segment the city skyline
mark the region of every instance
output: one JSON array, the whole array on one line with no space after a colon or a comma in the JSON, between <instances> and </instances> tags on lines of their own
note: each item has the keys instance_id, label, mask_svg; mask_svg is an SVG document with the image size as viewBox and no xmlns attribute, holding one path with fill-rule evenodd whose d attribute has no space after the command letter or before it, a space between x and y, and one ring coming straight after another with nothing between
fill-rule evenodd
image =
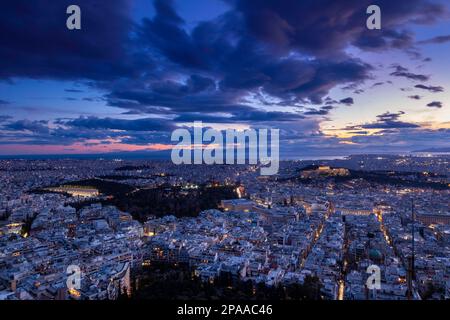
<instances>
[{"instance_id":1,"label":"city skyline","mask_svg":"<svg viewBox=\"0 0 450 320\"><path fill-rule=\"evenodd\" d=\"M224 303L229 300L263 302L278 311L283 300L293 307L308 300L448 300L450 296L450 272L449 155L428 157L359 155L338 160L282 161L276 176L261 176L257 165L177 165L169 161L110 159L32 159L0 160L0 300L116 300L175 301L174 306L186 305L190 307L198 300Z\"/></svg>"},{"instance_id":2,"label":"city skyline","mask_svg":"<svg viewBox=\"0 0 450 320\"><path fill-rule=\"evenodd\" d=\"M282 159L303 157L340 156L362 153L404 153L418 151L449 152L450 115L448 111L450 61L446 58L450 43L450 5L444 1L376 1L381 10L381 30L368 30L366 9L373 1L221 1L217 0L175 1L93 1L77 0L82 12L82 30L66 30L66 8L72 1L16 1L3 4L0 16L0 155L93 154L140 152L151 158L164 157L171 150L170 134L174 130L200 120L214 129L280 128L280 155Z\"/></svg>"},{"instance_id":3,"label":"city skyline","mask_svg":"<svg viewBox=\"0 0 450 320\"><path fill-rule=\"evenodd\" d=\"M163 312L167 316L204 318L241 315L266 316L297 312L310 301L351 301L376 300L450 300L450 76L450 1L442 0L16 0L0 5L0 304L17 306L16 301L104 301L128 312L140 304L147 310Z\"/></svg>"}]
</instances>

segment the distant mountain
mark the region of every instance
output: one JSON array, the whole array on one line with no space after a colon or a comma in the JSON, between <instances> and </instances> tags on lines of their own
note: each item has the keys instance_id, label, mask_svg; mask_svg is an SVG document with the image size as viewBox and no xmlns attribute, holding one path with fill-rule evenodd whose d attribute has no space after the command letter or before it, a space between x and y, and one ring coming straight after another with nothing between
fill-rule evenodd
<instances>
[{"instance_id":1,"label":"distant mountain","mask_svg":"<svg viewBox=\"0 0 450 320\"><path fill-rule=\"evenodd\" d=\"M430 152L443 153L450 152L450 147L445 147L441 148L432 148L417 150L411 152L415 153L426 152Z\"/></svg>"},{"instance_id":2,"label":"distant mountain","mask_svg":"<svg viewBox=\"0 0 450 320\"><path fill-rule=\"evenodd\" d=\"M117 158L119 159L138 160L144 159L166 160L170 159L170 151L131 151L103 153L79 154L40 154L18 155L0 155L0 159L19 159L32 160L39 159L37 160L60 159L113 159Z\"/></svg>"}]
</instances>

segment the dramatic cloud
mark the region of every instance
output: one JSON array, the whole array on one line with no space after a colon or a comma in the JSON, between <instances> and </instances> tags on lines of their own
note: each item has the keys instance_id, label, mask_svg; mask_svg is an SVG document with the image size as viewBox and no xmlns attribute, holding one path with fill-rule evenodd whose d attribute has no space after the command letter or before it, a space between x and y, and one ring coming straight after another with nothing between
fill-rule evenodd
<instances>
[{"instance_id":1,"label":"dramatic cloud","mask_svg":"<svg viewBox=\"0 0 450 320\"><path fill-rule=\"evenodd\" d=\"M398 120L399 117L405 114L406 113L402 111L398 111L400 112L394 113L386 112L380 115L377 115L378 122L379 121L393 121Z\"/></svg>"},{"instance_id":2,"label":"dramatic cloud","mask_svg":"<svg viewBox=\"0 0 450 320\"><path fill-rule=\"evenodd\" d=\"M354 126L351 128L374 129L390 129L413 128L417 128L421 127L417 124L407 122L399 121L400 117L405 114L403 111L398 111L400 112L394 113L386 112L382 114L377 116L377 121L372 123L365 124L358 126Z\"/></svg>"},{"instance_id":3,"label":"dramatic cloud","mask_svg":"<svg viewBox=\"0 0 450 320\"><path fill-rule=\"evenodd\" d=\"M329 114L329 111L334 107L330 106L324 106L317 110L317 109L310 108L302 114L307 115L319 115L321 116Z\"/></svg>"},{"instance_id":4,"label":"dramatic cloud","mask_svg":"<svg viewBox=\"0 0 450 320\"><path fill-rule=\"evenodd\" d=\"M429 76L419 74L415 74L408 71L408 69L403 67L399 65L396 65L395 67L394 65L395 71L390 74L391 76L402 77L412 80L417 81L425 81L429 80Z\"/></svg>"},{"instance_id":5,"label":"dramatic cloud","mask_svg":"<svg viewBox=\"0 0 450 320\"><path fill-rule=\"evenodd\" d=\"M350 97L343 99L339 101L341 104L345 104L345 105L349 106L354 104L354 99Z\"/></svg>"},{"instance_id":6,"label":"dramatic cloud","mask_svg":"<svg viewBox=\"0 0 450 320\"><path fill-rule=\"evenodd\" d=\"M421 96L419 95L412 95L410 96L407 97L414 100L420 100L421 98Z\"/></svg>"},{"instance_id":7,"label":"dramatic cloud","mask_svg":"<svg viewBox=\"0 0 450 320\"><path fill-rule=\"evenodd\" d=\"M370 146L370 150L374 151L379 150L398 152L402 150L405 151L418 150L428 148L429 150L429 145L432 144L438 147L448 147L446 140L450 134L450 130L446 129L436 130L412 128L399 128L401 129L389 130L385 130L379 134L373 135L357 135L352 137L351 141L361 146Z\"/></svg>"},{"instance_id":8,"label":"dramatic cloud","mask_svg":"<svg viewBox=\"0 0 450 320\"><path fill-rule=\"evenodd\" d=\"M133 120L129 120L109 118L85 117L80 117L80 118L72 120L65 122L60 122L65 125L73 127L79 127L89 129L110 129L114 130L135 131L170 131L175 128L163 119L148 118Z\"/></svg>"},{"instance_id":9,"label":"dramatic cloud","mask_svg":"<svg viewBox=\"0 0 450 320\"><path fill-rule=\"evenodd\" d=\"M445 36L441 36L433 37L433 38L417 42L420 44L438 44L445 43L450 41L450 35L443 35Z\"/></svg>"},{"instance_id":10,"label":"dramatic cloud","mask_svg":"<svg viewBox=\"0 0 450 320\"><path fill-rule=\"evenodd\" d=\"M27 131L39 133L45 133L49 131L48 125L48 121L43 121L45 120L39 121L21 120L13 122L2 126L4 127L3 128L7 130L18 131Z\"/></svg>"},{"instance_id":11,"label":"dramatic cloud","mask_svg":"<svg viewBox=\"0 0 450 320\"><path fill-rule=\"evenodd\" d=\"M254 124L261 122L290 122L305 118L302 115L293 113L283 112L277 112L273 111L269 112L257 110L250 110L246 111L236 112L226 117L221 117L216 115L202 114L184 114L174 119L175 121L180 122L184 122L201 121L213 123L231 123L250 122Z\"/></svg>"},{"instance_id":12,"label":"dramatic cloud","mask_svg":"<svg viewBox=\"0 0 450 320\"><path fill-rule=\"evenodd\" d=\"M286 1L282 5L276 0L257 1L247 0L231 0L230 2L235 4L237 10L243 14L247 28L256 37L277 47L289 50L294 48L312 55L327 56L331 54L335 55L349 44L368 50L377 50L385 48L408 48L412 46L413 39L410 31L404 29L404 25L408 22L428 24L434 21L445 13L445 7L439 4L421 0L405 1L378 1L377 5L383 8L383 28L378 33L370 32L362 22L366 19L365 9L373 3L368 0L357 0L341 1L327 0L315 2L309 1Z\"/></svg>"},{"instance_id":13,"label":"dramatic cloud","mask_svg":"<svg viewBox=\"0 0 450 320\"><path fill-rule=\"evenodd\" d=\"M355 55L352 51L379 52L395 49L416 58L420 58L413 26L433 23L447 14L445 6L438 1L424 0L381 0L376 3L383 8L383 29L375 31L366 29L366 8L373 2L369 0L334 1L226 0L229 11L208 20L185 22L172 0L154 0L154 15L138 20L132 15L132 0L78 0L76 4L82 7L82 30L70 31L65 28L65 8L73 2L44 0L37 1L17 0L2 4L0 12L0 79L10 81L18 79L74 80L58 88L66 94L59 100L64 104L83 106L83 112L91 106L104 108L93 116L80 117L81 111L72 112L67 119L38 121L0 117L1 143L50 144L68 145L75 143L110 145L113 141L128 144L168 143L169 132L182 123L197 121L226 124L244 124L252 127L277 126L288 149L303 146L308 150L335 148L342 142L340 138L327 136L321 131L321 122L327 121L331 110L348 106L356 107L353 97L333 100L334 90L348 89L355 94L363 94L369 80L375 87L392 81L377 78L380 67L364 60L365 55ZM418 124L399 121L404 112L388 113L377 116L377 121L352 129L362 139L372 129L389 130L417 130ZM411 72L402 66L396 64L391 76L424 82L431 76ZM419 84L415 88L441 93L444 87ZM448 40L443 36L418 43L441 43ZM114 107L121 116L104 117ZM0 100L0 105L5 105L8 101Z\"/></svg>"},{"instance_id":14,"label":"dramatic cloud","mask_svg":"<svg viewBox=\"0 0 450 320\"><path fill-rule=\"evenodd\" d=\"M443 104L442 102L438 101L434 101L432 102L427 104L427 107L438 108L442 108Z\"/></svg>"},{"instance_id":15,"label":"dramatic cloud","mask_svg":"<svg viewBox=\"0 0 450 320\"><path fill-rule=\"evenodd\" d=\"M308 1L288 1L281 5L276 1L229 1L231 10L218 18L200 23L189 32L185 27L185 22L176 12L171 1L154 0L155 17L133 24L130 17L130 2L123 0L113 2L79 0L78 4L83 8L83 29L73 33L64 27L65 15L59 15L71 2L67 0L34 2L19 0L2 6L0 27L2 31L0 55L0 77L23 76L104 80L129 78L129 82L123 81L110 84L103 82L93 84L112 91L111 96L126 94L130 87L142 86L152 78L154 84L177 72L184 79L187 69L192 82L176 92L168 93L178 97L179 104L188 102L193 110L197 101L201 104L209 97L195 97L209 86L218 86L213 99L227 101L227 105L234 105L244 93L262 89L265 93L291 103L304 99L317 103L333 88L340 84L365 81L369 76L371 66L348 56L343 51L350 43L364 48L410 47L410 33L403 28L404 22L430 23L444 14L444 6L420 0L409 1L406 7L402 2L380 1L385 13L383 17L383 31L369 37L364 23L366 16L365 10L371 2L355 0L337 3L330 0L315 5ZM159 101L158 88L144 88L156 91L152 101L145 104L135 101L129 104L130 109L165 105L164 101ZM120 101L110 101L111 105L125 107L126 103ZM23 23L19 25L10 20L19 15ZM170 108L177 109L172 98ZM424 80L424 76L416 75L417 80ZM227 90L240 91L234 95ZM61 19L46 19L57 16ZM192 97L180 99L188 94ZM68 93L77 91L69 88Z\"/></svg>"},{"instance_id":16,"label":"dramatic cloud","mask_svg":"<svg viewBox=\"0 0 450 320\"><path fill-rule=\"evenodd\" d=\"M420 126L416 124L412 123L405 122L399 121L387 121L383 122L380 122L369 124L362 125L361 128L368 129L385 129L404 128L419 128Z\"/></svg>"},{"instance_id":17,"label":"dramatic cloud","mask_svg":"<svg viewBox=\"0 0 450 320\"><path fill-rule=\"evenodd\" d=\"M130 1L126 0L109 1L97 0L77 0L76 4L82 8L82 30L71 31L66 28L66 8L74 2L67 0L42 0L36 1L16 0L2 3L0 14L0 43L0 77L6 78L13 77L37 77L71 79L92 79L101 80L133 75L141 68L145 68L150 62L146 57L133 53L128 40L132 25L129 15L130 9Z\"/></svg>"},{"instance_id":18,"label":"dramatic cloud","mask_svg":"<svg viewBox=\"0 0 450 320\"><path fill-rule=\"evenodd\" d=\"M196 72L208 73L217 80L219 93L229 93L236 90L239 95L242 91L253 92L260 90L273 97L294 103L303 99L307 99L315 103L320 103L322 97L326 95L332 88L341 83L363 81L368 78L371 67L359 60L348 57L344 59L306 59L300 54L287 57L285 52L273 50L270 43L255 38L242 20L240 13L233 11L217 20L200 23L189 35L185 30L183 21L175 12L168 1L155 1L156 16L151 20L145 19L139 33L143 44L147 43L149 47L180 67L189 69Z\"/></svg>"},{"instance_id":19,"label":"dramatic cloud","mask_svg":"<svg viewBox=\"0 0 450 320\"><path fill-rule=\"evenodd\" d=\"M129 122L118 119L105 119L92 117L90 118L82 118L70 120L59 120L52 123L45 121L36 121L24 120L8 122L11 118L5 119L6 123L1 126L0 144L4 145L13 144L68 146L73 144L104 145L112 144L116 143L141 145L158 144L161 140L170 141L170 131L159 131L162 130L171 130L170 124L165 125L157 124L151 119L145 121Z\"/></svg>"},{"instance_id":20,"label":"dramatic cloud","mask_svg":"<svg viewBox=\"0 0 450 320\"><path fill-rule=\"evenodd\" d=\"M441 92L445 91L443 90L445 89L441 86L429 86L421 84L417 85L416 84L415 88L424 89L422 90L427 90L434 93Z\"/></svg>"},{"instance_id":21,"label":"dramatic cloud","mask_svg":"<svg viewBox=\"0 0 450 320\"><path fill-rule=\"evenodd\" d=\"M371 87L372 88L383 85L385 83L383 82L378 82L374 83Z\"/></svg>"},{"instance_id":22,"label":"dramatic cloud","mask_svg":"<svg viewBox=\"0 0 450 320\"><path fill-rule=\"evenodd\" d=\"M11 119L13 118L10 116L4 115L0 115L0 123L5 122Z\"/></svg>"}]
</instances>

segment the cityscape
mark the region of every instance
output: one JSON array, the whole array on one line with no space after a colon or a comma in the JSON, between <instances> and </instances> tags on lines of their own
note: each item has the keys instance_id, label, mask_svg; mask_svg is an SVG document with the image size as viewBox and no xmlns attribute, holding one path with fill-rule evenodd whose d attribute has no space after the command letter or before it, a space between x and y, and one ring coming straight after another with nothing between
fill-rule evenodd
<instances>
[{"instance_id":1,"label":"cityscape","mask_svg":"<svg viewBox=\"0 0 450 320\"><path fill-rule=\"evenodd\" d=\"M61 301L78 304L88 301L140 304L180 316L243 315L271 315L319 301L317 310L327 303L364 305L364 301L450 301L450 93L450 3L445 0L87 0L3 0L0 12L0 305L28 301Z\"/></svg>"},{"instance_id":2,"label":"cityscape","mask_svg":"<svg viewBox=\"0 0 450 320\"><path fill-rule=\"evenodd\" d=\"M24 160L0 160L0 229L0 299L106 299L175 298L191 298L207 297L211 286L216 286L215 296L222 298L261 299L295 297L299 299L369 300L446 299L450 297L450 271L449 156L397 156L357 155L338 160L282 161L277 176L260 176L257 166L242 165L200 166L177 166L168 161L106 159ZM67 266L78 266L81 273L79 289L67 288ZM187 274L186 278L158 292L152 283L175 276L174 274ZM380 287L369 289L367 268L374 265L380 268ZM279 293L275 288L285 288Z\"/></svg>"}]
</instances>

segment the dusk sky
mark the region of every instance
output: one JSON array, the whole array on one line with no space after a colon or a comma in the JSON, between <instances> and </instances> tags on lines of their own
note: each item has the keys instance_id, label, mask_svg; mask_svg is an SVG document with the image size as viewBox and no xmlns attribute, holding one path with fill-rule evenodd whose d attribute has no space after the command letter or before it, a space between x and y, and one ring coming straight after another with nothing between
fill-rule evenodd
<instances>
[{"instance_id":1,"label":"dusk sky","mask_svg":"<svg viewBox=\"0 0 450 320\"><path fill-rule=\"evenodd\" d=\"M365 0L155 0L57 0L16 0L2 2L0 10L0 155L101 153L146 150L154 152L171 149L170 135L174 129L200 121L216 129L280 128L281 157L293 157L404 152L429 149L450 151L450 1L416 0L379 1ZM79 4L82 14L82 30L66 29L66 7L71 4ZM382 30L368 30L366 8L374 3L381 8Z\"/></svg>"}]
</instances>

